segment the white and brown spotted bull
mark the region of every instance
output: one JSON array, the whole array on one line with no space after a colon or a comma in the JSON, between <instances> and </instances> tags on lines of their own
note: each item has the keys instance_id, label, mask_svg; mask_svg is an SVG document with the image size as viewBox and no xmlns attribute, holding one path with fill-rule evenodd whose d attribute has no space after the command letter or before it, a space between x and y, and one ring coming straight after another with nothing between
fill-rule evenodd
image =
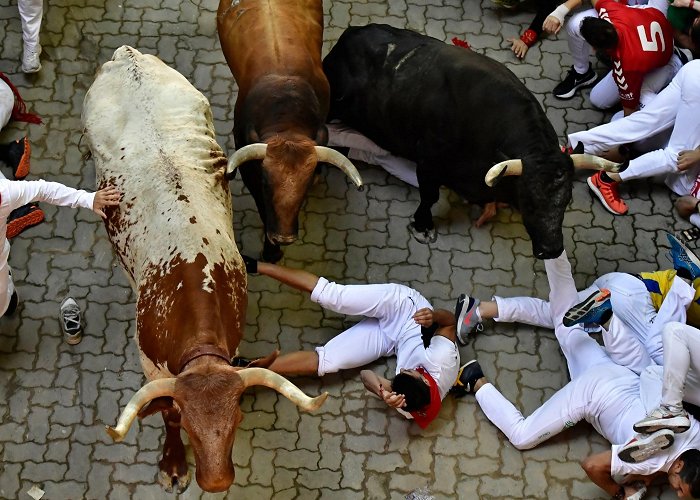
<instances>
[{"instance_id":1,"label":"white and brown spotted bull","mask_svg":"<svg viewBox=\"0 0 700 500\"><path fill-rule=\"evenodd\" d=\"M227 161L215 138L209 101L180 74L155 57L124 46L115 51L112 61L103 65L85 98L82 120L97 172L98 184L114 184L124 193L119 207L108 211L106 223L108 235L136 291L136 339L147 382L133 397L109 433L115 440L122 440L135 418L161 411L166 425L166 436L160 468L163 485L184 489L190 481L180 432L181 426L188 434L195 454L197 483L206 491L224 491L231 485L235 475L231 456L236 429L242 418L239 402L245 388L256 384L274 388L307 411L318 408L327 394L311 399L285 379L263 368L233 368L229 363L242 337L247 303L247 284L245 268L233 238L231 197L225 175ZM265 366L275 358L275 353L258 365Z\"/></svg>"},{"instance_id":2,"label":"white and brown spotted bull","mask_svg":"<svg viewBox=\"0 0 700 500\"><path fill-rule=\"evenodd\" d=\"M361 177L350 161L341 154L324 146L329 138L325 123L329 105L329 85L322 68L321 55L323 28L322 2L318 0L220 0L217 17L218 31L223 51L239 89L234 112L234 137L237 150L230 160L230 175L240 166L242 179L254 198L265 229L264 260L275 262L282 257L280 246L296 241L298 230L298 215L318 162L326 162L342 169L358 187L362 186Z\"/></svg>"}]
</instances>

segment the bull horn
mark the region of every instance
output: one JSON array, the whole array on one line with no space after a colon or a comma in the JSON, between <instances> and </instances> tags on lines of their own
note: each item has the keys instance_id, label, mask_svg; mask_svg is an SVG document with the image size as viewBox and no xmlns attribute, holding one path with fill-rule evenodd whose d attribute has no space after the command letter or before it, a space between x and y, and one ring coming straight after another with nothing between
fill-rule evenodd
<instances>
[{"instance_id":1,"label":"bull horn","mask_svg":"<svg viewBox=\"0 0 700 500\"><path fill-rule=\"evenodd\" d=\"M571 157L575 168L582 169L602 170L611 173L619 173L622 164L613 162L601 157L589 154L572 154Z\"/></svg>"},{"instance_id":2,"label":"bull horn","mask_svg":"<svg viewBox=\"0 0 700 500\"><path fill-rule=\"evenodd\" d=\"M246 368L237 372L246 388L256 385L262 385L274 389L305 411L312 411L318 409L324 403L328 396L327 391L314 398L308 396L296 386L288 380L280 375L270 370L262 368Z\"/></svg>"},{"instance_id":3,"label":"bull horn","mask_svg":"<svg viewBox=\"0 0 700 500\"><path fill-rule=\"evenodd\" d=\"M502 177L515 175L518 176L522 174L522 160L518 159L509 160L503 161L490 168L485 177L485 182L489 187L493 187Z\"/></svg>"},{"instance_id":4,"label":"bull horn","mask_svg":"<svg viewBox=\"0 0 700 500\"><path fill-rule=\"evenodd\" d=\"M267 144L263 143L254 143L236 150L229 160L226 173L228 177L242 164L248 161L255 160L262 160L266 156Z\"/></svg>"},{"instance_id":5,"label":"bull horn","mask_svg":"<svg viewBox=\"0 0 700 500\"><path fill-rule=\"evenodd\" d=\"M357 187L359 191L363 189L363 182L361 177L356 168L349 159L334 149L322 146L315 146L316 153L319 161L329 163L337 167L345 173Z\"/></svg>"},{"instance_id":6,"label":"bull horn","mask_svg":"<svg viewBox=\"0 0 700 500\"><path fill-rule=\"evenodd\" d=\"M118 422L116 427L112 427L106 426L107 433L117 442L123 441L139 411L147 404L155 398L167 396L172 396L175 391L176 378L165 378L149 382L133 395L131 399L120 415Z\"/></svg>"}]
</instances>

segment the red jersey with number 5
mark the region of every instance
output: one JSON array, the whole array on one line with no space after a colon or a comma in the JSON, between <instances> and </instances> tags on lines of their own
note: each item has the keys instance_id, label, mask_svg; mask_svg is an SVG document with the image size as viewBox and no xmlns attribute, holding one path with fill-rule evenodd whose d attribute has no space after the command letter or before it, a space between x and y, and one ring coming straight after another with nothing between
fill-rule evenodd
<instances>
[{"instance_id":1,"label":"red jersey with number 5","mask_svg":"<svg viewBox=\"0 0 700 500\"><path fill-rule=\"evenodd\" d=\"M612 0L599 0L595 6L600 18L612 23L617 32L619 40L618 46L610 53L613 63L613 74L623 106L636 109L639 104L640 92L644 75L652 70L665 65L671 57L673 48L673 29L662 12L655 8L643 6L628 6Z\"/></svg>"}]
</instances>

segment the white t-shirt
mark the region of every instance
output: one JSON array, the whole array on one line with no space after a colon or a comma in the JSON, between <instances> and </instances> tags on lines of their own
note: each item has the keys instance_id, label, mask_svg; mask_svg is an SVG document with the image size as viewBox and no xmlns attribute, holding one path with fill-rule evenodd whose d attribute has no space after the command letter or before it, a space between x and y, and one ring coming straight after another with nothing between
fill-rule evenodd
<instances>
[{"instance_id":1,"label":"white t-shirt","mask_svg":"<svg viewBox=\"0 0 700 500\"><path fill-rule=\"evenodd\" d=\"M3 313L7 309L11 297L8 293L8 262L10 247L6 237L8 217L13 210L33 201L41 201L60 206L92 208L95 194L71 188L59 183L40 180L34 181L11 181L1 177L0 182L0 309Z\"/></svg>"},{"instance_id":2,"label":"white t-shirt","mask_svg":"<svg viewBox=\"0 0 700 500\"><path fill-rule=\"evenodd\" d=\"M454 342L441 335L434 335L428 348L424 348L420 332L420 326L416 325L416 333L404 334L396 348L396 374L402 369L414 369L418 367L423 367L437 383L441 398L445 397L456 380L459 368L459 353Z\"/></svg>"}]
</instances>

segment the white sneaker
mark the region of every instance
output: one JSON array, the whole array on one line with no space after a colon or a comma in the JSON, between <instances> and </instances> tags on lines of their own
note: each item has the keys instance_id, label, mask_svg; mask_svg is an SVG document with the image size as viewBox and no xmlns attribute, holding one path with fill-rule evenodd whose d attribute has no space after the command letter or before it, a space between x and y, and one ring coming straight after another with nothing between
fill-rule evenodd
<instances>
[{"instance_id":1,"label":"white sneaker","mask_svg":"<svg viewBox=\"0 0 700 500\"><path fill-rule=\"evenodd\" d=\"M82 338L82 320L81 311L78 305L73 298L67 296L60 305L60 313L59 318L65 341L69 344L74 345L79 343Z\"/></svg>"},{"instance_id":2,"label":"white sneaker","mask_svg":"<svg viewBox=\"0 0 700 500\"><path fill-rule=\"evenodd\" d=\"M25 48L23 52L22 63L22 71L25 73L35 73L41 70L40 56L42 49L41 45L37 44L34 50L29 49Z\"/></svg>"}]
</instances>

